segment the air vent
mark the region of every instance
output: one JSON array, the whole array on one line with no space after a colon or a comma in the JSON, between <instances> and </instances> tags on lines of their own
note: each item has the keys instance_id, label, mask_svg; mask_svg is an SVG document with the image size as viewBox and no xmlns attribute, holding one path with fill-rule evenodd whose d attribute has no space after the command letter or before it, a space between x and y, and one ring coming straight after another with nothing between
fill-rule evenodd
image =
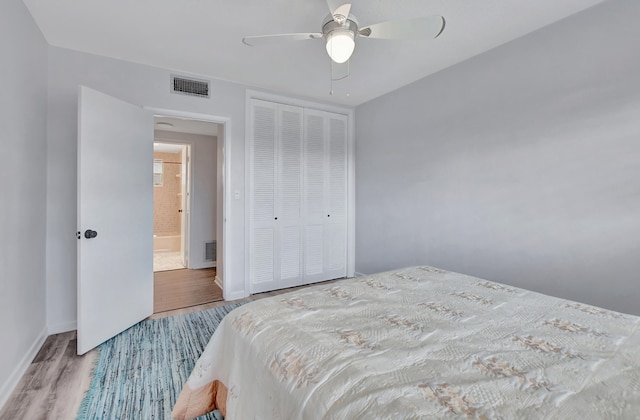
<instances>
[{"instance_id":1,"label":"air vent","mask_svg":"<svg viewBox=\"0 0 640 420\"><path fill-rule=\"evenodd\" d=\"M171 75L171 92L193 96L206 98L210 98L210 82L205 80L201 80Z\"/></svg>"},{"instance_id":2,"label":"air vent","mask_svg":"<svg viewBox=\"0 0 640 420\"><path fill-rule=\"evenodd\" d=\"M205 256L204 260L207 261L216 261L216 254L217 250L216 241L212 241L210 242L205 242Z\"/></svg>"}]
</instances>

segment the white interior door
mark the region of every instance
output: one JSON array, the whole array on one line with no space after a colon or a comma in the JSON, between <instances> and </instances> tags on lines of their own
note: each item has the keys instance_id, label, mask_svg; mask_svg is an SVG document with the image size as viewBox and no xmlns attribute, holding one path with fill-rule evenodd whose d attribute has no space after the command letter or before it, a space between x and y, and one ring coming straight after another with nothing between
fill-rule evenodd
<instances>
[{"instance_id":1,"label":"white interior door","mask_svg":"<svg viewBox=\"0 0 640 420\"><path fill-rule=\"evenodd\" d=\"M153 187L153 115L141 108L85 87L79 87L78 122L78 278L77 282L78 354L83 354L152 314L153 310ZM93 238L91 232L97 233Z\"/></svg>"}]
</instances>

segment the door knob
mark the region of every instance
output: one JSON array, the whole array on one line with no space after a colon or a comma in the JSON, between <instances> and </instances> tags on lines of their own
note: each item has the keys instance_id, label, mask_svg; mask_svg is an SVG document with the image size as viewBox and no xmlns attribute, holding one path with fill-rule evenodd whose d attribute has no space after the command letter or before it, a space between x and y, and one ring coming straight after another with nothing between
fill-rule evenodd
<instances>
[{"instance_id":1,"label":"door knob","mask_svg":"<svg viewBox=\"0 0 640 420\"><path fill-rule=\"evenodd\" d=\"M94 238L97 236L97 232L90 229L87 229L84 234L85 238L90 239Z\"/></svg>"}]
</instances>

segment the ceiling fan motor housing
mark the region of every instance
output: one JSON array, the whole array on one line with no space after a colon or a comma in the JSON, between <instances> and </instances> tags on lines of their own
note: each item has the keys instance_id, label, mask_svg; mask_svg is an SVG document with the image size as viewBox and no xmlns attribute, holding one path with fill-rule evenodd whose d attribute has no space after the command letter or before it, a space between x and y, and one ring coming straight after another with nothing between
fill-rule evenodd
<instances>
[{"instance_id":1,"label":"ceiling fan motor housing","mask_svg":"<svg viewBox=\"0 0 640 420\"><path fill-rule=\"evenodd\" d=\"M356 18L352 15L342 23L336 22L333 17L330 13L325 19L322 26L322 32L325 39L327 39L328 35L332 32L336 30L340 30L349 31L353 33L354 37L358 32L358 24Z\"/></svg>"}]
</instances>

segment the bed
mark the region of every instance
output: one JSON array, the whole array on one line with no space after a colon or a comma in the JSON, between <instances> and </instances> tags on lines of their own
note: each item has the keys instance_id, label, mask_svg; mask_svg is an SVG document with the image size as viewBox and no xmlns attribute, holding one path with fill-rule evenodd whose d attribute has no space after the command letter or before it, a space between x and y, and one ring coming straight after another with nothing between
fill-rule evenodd
<instances>
[{"instance_id":1,"label":"bed","mask_svg":"<svg viewBox=\"0 0 640 420\"><path fill-rule=\"evenodd\" d=\"M174 418L187 420L218 408L228 419L385 419L453 417L458 418L581 418L640 418L640 318L427 266L420 266L324 284L249 303L229 313L216 330L185 385L173 410Z\"/></svg>"}]
</instances>

